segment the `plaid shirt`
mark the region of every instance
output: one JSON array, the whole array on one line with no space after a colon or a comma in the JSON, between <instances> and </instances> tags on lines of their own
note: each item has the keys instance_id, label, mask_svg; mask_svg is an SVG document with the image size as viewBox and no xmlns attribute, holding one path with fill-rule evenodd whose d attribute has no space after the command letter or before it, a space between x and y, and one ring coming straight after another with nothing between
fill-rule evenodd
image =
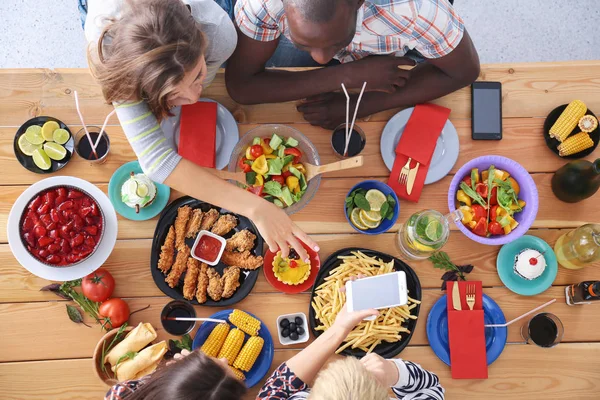
<instances>
[{"instance_id":1,"label":"plaid shirt","mask_svg":"<svg viewBox=\"0 0 600 400\"><path fill-rule=\"evenodd\" d=\"M360 59L372 55L392 54L401 56L414 48L426 58L440 58L450 53L461 41L464 30L463 22L447 0L366 0L358 11L356 32L351 44L338 52L335 57L342 63ZM235 7L235 15L236 23L241 31L250 38L260 41L273 41L282 34L291 40L282 0L238 0Z\"/></svg>"}]
</instances>

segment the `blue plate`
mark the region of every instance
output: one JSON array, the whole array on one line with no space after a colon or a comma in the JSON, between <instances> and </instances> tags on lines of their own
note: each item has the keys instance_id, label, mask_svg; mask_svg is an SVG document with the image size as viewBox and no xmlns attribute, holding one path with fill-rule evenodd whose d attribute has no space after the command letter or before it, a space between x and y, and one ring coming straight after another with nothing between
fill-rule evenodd
<instances>
[{"instance_id":1,"label":"blue plate","mask_svg":"<svg viewBox=\"0 0 600 400\"><path fill-rule=\"evenodd\" d=\"M170 188L165 185L156 183L157 191L157 196L153 203L146 207L140 209L139 215L134 209L129 207L121 201L121 187L130 177L130 172L139 173L143 173L142 169L138 161L133 161L123 165L115 171L109 182L108 192L110 200L113 206L118 213L125 218L132 220L139 221L147 220L155 217L163 210L168 203L170 195Z\"/></svg>"},{"instance_id":2,"label":"blue plate","mask_svg":"<svg viewBox=\"0 0 600 400\"><path fill-rule=\"evenodd\" d=\"M378 180L367 180L359 183L352 187L347 194L346 199L355 190L360 188L365 190L376 189L387 195L385 196L391 195L396 202L393 215L392 220L384 219L378 227L373 229L361 230L356 227L351 221L344 201L344 214L348 222L357 232L371 235L375 235L383 233L389 230L396 222L398 218L400 209L399 201L397 196L390 186Z\"/></svg>"},{"instance_id":3,"label":"blue plate","mask_svg":"<svg viewBox=\"0 0 600 400\"><path fill-rule=\"evenodd\" d=\"M270 333L265 324L261 320L261 327L257 335L264 339L264 345L262 350L251 370L248 372L243 372L246 378L245 383L249 389L260 382L269 371L274 357L274 344ZM210 322L203 322L195 335L192 346L193 351L200 348L216 325L216 323ZM236 327L227 320L233 309L226 309L213 314L208 318L225 319L232 328ZM246 311L250 315L259 320L256 316ZM245 334L247 340L250 336Z\"/></svg>"},{"instance_id":4,"label":"blue plate","mask_svg":"<svg viewBox=\"0 0 600 400\"><path fill-rule=\"evenodd\" d=\"M443 295L433 306L428 316L426 329L429 342L435 354L446 364L450 367L450 356L448 338L447 295ZM499 328L485 328L487 362L489 366L501 355L507 340L507 327ZM507 322L502 311L495 301L483 293L484 324L503 324Z\"/></svg>"},{"instance_id":5,"label":"blue plate","mask_svg":"<svg viewBox=\"0 0 600 400\"><path fill-rule=\"evenodd\" d=\"M543 240L537 237L528 235L525 235L520 238L503 246L500 251L497 258L497 269L499 277L509 290L521 295L530 296L539 294L550 288L557 275L558 267L556 256L552 248ZM541 276L533 280L528 280L523 278L514 272L514 263L516 255L521 251L527 248L533 249L543 253L547 266Z\"/></svg>"}]
</instances>

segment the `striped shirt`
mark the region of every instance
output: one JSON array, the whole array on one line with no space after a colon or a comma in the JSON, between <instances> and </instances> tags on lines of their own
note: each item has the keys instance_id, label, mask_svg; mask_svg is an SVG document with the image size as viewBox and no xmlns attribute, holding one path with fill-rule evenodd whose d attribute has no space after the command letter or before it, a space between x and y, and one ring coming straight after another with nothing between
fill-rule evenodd
<instances>
[{"instance_id":1,"label":"striped shirt","mask_svg":"<svg viewBox=\"0 0 600 400\"><path fill-rule=\"evenodd\" d=\"M399 380L392 389L397 399L410 400L443 400L445 391L439 382L438 377L434 374L425 370L417 364L407 361L399 359L392 359L396 365L399 371ZM288 367L286 363L282 363L267 380L257 395L257 400L300 400L309 399L309 390L308 385L295 375L295 373Z\"/></svg>"},{"instance_id":2,"label":"striped shirt","mask_svg":"<svg viewBox=\"0 0 600 400\"><path fill-rule=\"evenodd\" d=\"M355 35L351 43L336 54L335 58L343 63L363 58L372 55L392 54L401 57L410 50L416 50L426 58L434 59L442 57L453 51L462 39L464 31L464 23L447 0L366 0L358 11ZM260 41L273 41L283 34L291 41L291 38L282 0L238 0L235 7L235 19L240 31L251 38Z\"/></svg>"}]
</instances>

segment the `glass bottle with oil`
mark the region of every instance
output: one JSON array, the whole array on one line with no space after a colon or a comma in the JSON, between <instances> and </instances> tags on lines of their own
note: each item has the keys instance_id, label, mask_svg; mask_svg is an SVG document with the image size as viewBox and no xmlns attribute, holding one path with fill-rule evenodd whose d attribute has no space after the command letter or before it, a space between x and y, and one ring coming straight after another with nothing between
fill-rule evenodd
<instances>
[{"instance_id":1,"label":"glass bottle with oil","mask_svg":"<svg viewBox=\"0 0 600 400\"><path fill-rule=\"evenodd\" d=\"M562 266L569 269L580 269L593 263L600 261L600 224L587 224L565 234L558 239L554 248L558 263Z\"/></svg>"}]
</instances>

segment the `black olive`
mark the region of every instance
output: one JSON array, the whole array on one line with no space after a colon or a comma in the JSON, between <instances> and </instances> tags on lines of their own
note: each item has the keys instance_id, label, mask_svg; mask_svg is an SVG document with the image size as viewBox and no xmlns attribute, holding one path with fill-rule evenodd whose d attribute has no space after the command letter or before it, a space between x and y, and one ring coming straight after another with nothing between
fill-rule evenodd
<instances>
[{"instance_id":1,"label":"black olive","mask_svg":"<svg viewBox=\"0 0 600 400\"><path fill-rule=\"evenodd\" d=\"M297 327L295 323L293 322L289 324L289 327L290 331L295 332Z\"/></svg>"},{"instance_id":2,"label":"black olive","mask_svg":"<svg viewBox=\"0 0 600 400\"><path fill-rule=\"evenodd\" d=\"M286 328L284 329L283 329L281 334L283 338L290 336L290 330Z\"/></svg>"},{"instance_id":3,"label":"black olive","mask_svg":"<svg viewBox=\"0 0 600 400\"><path fill-rule=\"evenodd\" d=\"M301 317L296 317L295 320L296 325L301 326L303 325L303 321Z\"/></svg>"},{"instance_id":4,"label":"black olive","mask_svg":"<svg viewBox=\"0 0 600 400\"><path fill-rule=\"evenodd\" d=\"M290 325L290 321L287 319L285 318L281 320L279 325L281 326L279 327L285 328L289 326Z\"/></svg>"},{"instance_id":5,"label":"black olive","mask_svg":"<svg viewBox=\"0 0 600 400\"><path fill-rule=\"evenodd\" d=\"M298 326L296 331L299 336L302 336L305 332L304 328L302 326Z\"/></svg>"},{"instance_id":6,"label":"black olive","mask_svg":"<svg viewBox=\"0 0 600 400\"><path fill-rule=\"evenodd\" d=\"M289 335L290 339L295 341L298 340L298 334L295 332L291 332Z\"/></svg>"}]
</instances>

